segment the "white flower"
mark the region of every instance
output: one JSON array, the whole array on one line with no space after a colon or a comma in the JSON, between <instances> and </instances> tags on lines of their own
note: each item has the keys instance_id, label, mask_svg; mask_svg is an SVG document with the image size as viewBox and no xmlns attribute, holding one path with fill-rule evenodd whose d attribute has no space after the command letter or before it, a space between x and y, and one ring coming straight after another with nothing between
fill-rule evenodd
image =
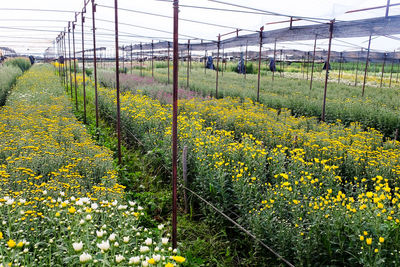
<instances>
[{"instance_id":1,"label":"white flower","mask_svg":"<svg viewBox=\"0 0 400 267\"><path fill-rule=\"evenodd\" d=\"M161 259L161 255L157 254L159 255L153 255L153 259L157 262L159 262Z\"/></svg>"},{"instance_id":2,"label":"white flower","mask_svg":"<svg viewBox=\"0 0 400 267\"><path fill-rule=\"evenodd\" d=\"M123 241L124 243L128 243L130 239L129 236L125 236L124 238L123 236Z\"/></svg>"},{"instance_id":3,"label":"white flower","mask_svg":"<svg viewBox=\"0 0 400 267\"><path fill-rule=\"evenodd\" d=\"M104 241L101 241L103 242L97 244L97 247L103 251L101 252L104 252L108 250L109 250L110 246L110 244L108 240Z\"/></svg>"},{"instance_id":4,"label":"white flower","mask_svg":"<svg viewBox=\"0 0 400 267\"><path fill-rule=\"evenodd\" d=\"M80 199L83 203L88 203L86 204L90 203L90 198L86 197L84 197Z\"/></svg>"},{"instance_id":5,"label":"white flower","mask_svg":"<svg viewBox=\"0 0 400 267\"><path fill-rule=\"evenodd\" d=\"M62 191L61 190L59 194L62 196L65 196L65 193Z\"/></svg>"},{"instance_id":6,"label":"white flower","mask_svg":"<svg viewBox=\"0 0 400 267\"><path fill-rule=\"evenodd\" d=\"M150 264L146 261L148 260L144 260L143 262L142 260L142 266L145 267L146 267Z\"/></svg>"},{"instance_id":7,"label":"white flower","mask_svg":"<svg viewBox=\"0 0 400 267\"><path fill-rule=\"evenodd\" d=\"M152 239L151 238L147 238L145 241L145 243L148 247L149 246L152 244Z\"/></svg>"},{"instance_id":8,"label":"white flower","mask_svg":"<svg viewBox=\"0 0 400 267\"><path fill-rule=\"evenodd\" d=\"M177 253L177 249L175 248L173 251L174 255L175 254Z\"/></svg>"},{"instance_id":9,"label":"white flower","mask_svg":"<svg viewBox=\"0 0 400 267\"><path fill-rule=\"evenodd\" d=\"M83 205L83 201L81 200L79 200L75 202L76 205L81 206Z\"/></svg>"},{"instance_id":10,"label":"white flower","mask_svg":"<svg viewBox=\"0 0 400 267\"><path fill-rule=\"evenodd\" d=\"M96 229L96 234L98 238L104 237L102 236L107 232L102 230L98 231Z\"/></svg>"},{"instance_id":11,"label":"white flower","mask_svg":"<svg viewBox=\"0 0 400 267\"><path fill-rule=\"evenodd\" d=\"M157 252L161 249L159 247L155 247L154 251Z\"/></svg>"},{"instance_id":12,"label":"white flower","mask_svg":"<svg viewBox=\"0 0 400 267\"><path fill-rule=\"evenodd\" d=\"M74 250L77 252L81 251L83 249L83 245L82 241L78 243L76 242L72 244Z\"/></svg>"},{"instance_id":13,"label":"white flower","mask_svg":"<svg viewBox=\"0 0 400 267\"><path fill-rule=\"evenodd\" d=\"M81 219L79 223L81 224L79 225L83 225L85 222L85 220Z\"/></svg>"},{"instance_id":14,"label":"white flower","mask_svg":"<svg viewBox=\"0 0 400 267\"><path fill-rule=\"evenodd\" d=\"M143 207L139 206L138 205L138 209L139 211L143 210Z\"/></svg>"},{"instance_id":15,"label":"white flower","mask_svg":"<svg viewBox=\"0 0 400 267\"><path fill-rule=\"evenodd\" d=\"M113 206L116 206L118 203L117 199L116 201L115 199L112 203Z\"/></svg>"},{"instance_id":16,"label":"white flower","mask_svg":"<svg viewBox=\"0 0 400 267\"><path fill-rule=\"evenodd\" d=\"M140 257L138 256L134 256L136 257L131 257L129 260L129 264L139 264L140 262Z\"/></svg>"},{"instance_id":17,"label":"white flower","mask_svg":"<svg viewBox=\"0 0 400 267\"><path fill-rule=\"evenodd\" d=\"M77 199L73 196L71 196L70 199L71 201L75 201Z\"/></svg>"},{"instance_id":18,"label":"white flower","mask_svg":"<svg viewBox=\"0 0 400 267\"><path fill-rule=\"evenodd\" d=\"M11 198L6 201L6 205L11 205L15 202L14 199Z\"/></svg>"},{"instance_id":19,"label":"white flower","mask_svg":"<svg viewBox=\"0 0 400 267\"><path fill-rule=\"evenodd\" d=\"M151 250L150 249L148 246L147 246L142 246L141 245L140 250L141 253L145 253Z\"/></svg>"},{"instance_id":20,"label":"white flower","mask_svg":"<svg viewBox=\"0 0 400 267\"><path fill-rule=\"evenodd\" d=\"M128 201L129 205L132 206L136 205L136 202Z\"/></svg>"},{"instance_id":21,"label":"white flower","mask_svg":"<svg viewBox=\"0 0 400 267\"><path fill-rule=\"evenodd\" d=\"M116 237L116 235L117 234L114 233L110 234L110 235L108 239L111 241L115 241Z\"/></svg>"},{"instance_id":22,"label":"white flower","mask_svg":"<svg viewBox=\"0 0 400 267\"><path fill-rule=\"evenodd\" d=\"M125 257L121 255L117 255L115 256L115 260L118 264L119 263L125 259Z\"/></svg>"},{"instance_id":23,"label":"white flower","mask_svg":"<svg viewBox=\"0 0 400 267\"><path fill-rule=\"evenodd\" d=\"M123 210L127 209L128 206L126 205L119 205L118 208L118 210Z\"/></svg>"},{"instance_id":24,"label":"white flower","mask_svg":"<svg viewBox=\"0 0 400 267\"><path fill-rule=\"evenodd\" d=\"M81 263L84 263L89 261L92 260L92 256L89 254L85 252L79 257Z\"/></svg>"},{"instance_id":25,"label":"white flower","mask_svg":"<svg viewBox=\"0 0 400 267\"><path fill-rule=\"evenodd\" d=\"M161 230L165 227L164 226L163 224L159 225L158 224L158 229Z\"/></svg>"},{"instance_id":26,"label":"white flower","mask_svg":"<svg viewBox=\"0 0 400 267\"><path fill-rule=\"evenodd\" d=\"M167 238L161 238L162 244L164 245L168 244L169 239Z\"/></svg>"},{"instance_id":27,"label":"white flower","mask_svg":"<svg viewBox=\"0 0 400 267\"><path fill-rule=\"evenodd\" d=\"M47 190L45 190L41 193L43 193L43 195L47 195Z\"/></svg>"},{"instance_id":28,"label":"white flower","mask_svg":"<svg viewBox=\"0 0 400 267\"><path fill-rule=\"evenodd\" d=\"M89 213L88 215L86 215L85 219L88 221L92 219L92 217Z\"/></svg>"},{"instance_id":29,"label":"white flower","mask_svg":"<svg viewBox=\"0 0 400 267\"><path fill-rule=\"evenodd\" d=\"M26 200L25 199L21 199L18 201L22 204L25 204L26 202Z\"/></svg>"},{"instance_id":30,"label":"white flower","mask_svg":"<svg viewBox=\"0 0 400 267\"><path fill-rule=\"evenodd\" d=\"M95 210L98 208L98 204L96 203L92 203L91 206L92 209Z\"/></svg>"}]
</instances>

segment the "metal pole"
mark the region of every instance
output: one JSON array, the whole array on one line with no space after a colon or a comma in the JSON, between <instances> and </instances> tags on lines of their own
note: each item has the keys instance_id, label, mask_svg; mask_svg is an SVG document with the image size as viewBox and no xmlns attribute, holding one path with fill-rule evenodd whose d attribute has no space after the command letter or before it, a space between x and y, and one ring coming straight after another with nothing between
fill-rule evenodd
<instances>
[{"instance_id":1,"label":"metal pole","mask_svg":"<svg viewBox=\"0 0 400 267\"><path fill-rule=\"evenodd\" d=\"M387 5L386 10L385 17L388 17L389 14L390 0L387 0Z\"/></svg>"},{"instance_id":2,"label":"metal pole","mask_svg":"<svg viewBox=\"0 0 400 267\"><path fill-rule=\"evenodd\" d=\"M168 73L168 85L170 82L170 42L168 42L168 53L167 57Z\"/></svg>"},{"instance_id":3,"label":"metal pole","mask_svg":"<svg viewBox=\"0 0 400 267\"><path fill-rule=\"evenodd\" d=\"M188 40L187 49L187 83L186 85L188 89L189 87L190 72L189 67L190 69L189 62L189 56L190 44L190 40Z\"/></svg>"},{"instance_id":4,"label":"metal pole","mask_svg":"<svg viewBox=\"0 0 400 267\"><path fill-rule=\"evenodd\" d=\"M276 67L276 44L277 40L275 38L274 47L274 59L273 57L274 61L274 63ZM275 71L273 71L272 74L272 81L274 81L274 75Z\"/></svg>"},{"instance_id":5,"label":"metal pole","mask_svg":"<svg viewBox=\"0 0 400 267\"><path fill-rule=\"evenodd\" d=\"M264 28L263 25L260 29L259 38L259 54L258 71L258 77L257 94L257 102L259 102L260 83L260 78L261 60L262 45L263 39L263 32Z\"/></svg>"},{"instance_id":6,"label":"metal pole","mask_svg":"<svg viewBox=\"0 0 400 267\"><path fill-rule=\"evenodd\" d=\"M96 0L91 0L92 4L92 24L93 30L92 28L93 34L93 54L94 70L94 74L95 94L95 103L96 123L96 128L100 127L99 126L99 119L98 100L98 93L97 74L97 64L96 45L96 31L95 20L96 4L93 2Z\"/></svg>"},{"instance_id":7,"label":"metal pole","mask_svg":"<svg viewBox=\"0 0 400 267\"><path fill-rule=\"evenodd\" d=\"M362 97L364 97L365 87L367 74L368 66L369 57L370 49L371 40L371 36L370 34L369 38L367 54L366 61L365 69L364 73L364 77L362 89Z\"/></svg>"},{"instance_id":8,"label":"metal pole","mask_svg":"<svg viewBox=\"0 0 400 267\"><path fill-rule=\"evenodd\" d=\"M280 64L282 72L281 70L280 74L280 77L284 76L283 75L283 51L281 48L280 53Z\"/></svg>"},{"instance_id":9,"label":"metal pole","mask_svg":"<svg viewBox=\"0 0 400 267\"><path fill-rule=\"evenodd\" d=\"M67 87L68 90L68 76L67 78L68 73L67 64L66 66L67 62L66 60L67 58L67 54L66 56L67 51L66 44L66 37L65 39L66 32L66 28L64 27L63 37L64 57L64 67L65 75L64 73L65 77L64 76L65 80L65 83Z\"/></svg>"},{"instance_id":10,"label":"metal pole","mask_svg":"<svg viewBox=\"0 0 400 267\"><path fill-rule=\"evenodd\" d=\"M71 22L68 22L68 51L69 55L68 59L69 63L69 71L70 85L71 95L71 99L73 98L72 81L72 71L71 54L71 50L70 33L71 31L70 26Z\"/></svg>"},{"instance_id":11,"label":"metal pole","mask_svg":"<svg viewBox=\"0 0 400 267\"><path fill-rule=\"evenodd\" d=\"M151 48L151 59L152 73L152 77L154 77L154 44L152 39Z\"/></svg>"},{"instance_id":12,"label":"metal pole","mask_svg":"<svg viewBox=\"0 0 400 267\"><path fill-rule=\"evenodd\" d=\"M222 63L221 66L222 64L221 70L221 74L223 78L224 70L224 47L223 45L222 58Z\"/></svg>"},{"instance_id":13,"label":"metal pole","mask_svg":"<svg viewBox=\"0 0 400 267\"><path fill-rule=\"evenodd\" d=\"M398 83L400 68L400 59L397 66L397 68L396 83Z\"/></svg>"},{"instance_id":14,"label":"metal pole","mask_svg":"<svg viewBox=\"0 0 400 267\"><path fill-rule=\"evenodd\" d=\"M391 88L392 78L393 74L394 60L392 57L391 67L390 76L389 84L389 88ZM395 56L395 53L394 54Z\"/></svg>"},{"instance_id":15,"label":"metal pole","mask_svg":"<svg viewBox=\"0 0 400 267\"><path fill-rule=\"evenodd\" d=\"M76 109L78 112L78 106L77 91L77 87L76 70L76 57L75 40L74 32L75 28L75 23L74 21L72 25L73 41L73 48L74 64L74 68L75 90L75 95ZM77 16L77 12L76 14L75 18Z\"/></svg>"},{"instance_id":16,"label":"metal pole","mask_svg":"<svg viewBox=\"0 0 400 267\"><path fill-rule=\"evenodd\" d=\"M174 9L173 15L174 13L173 42L173 109L172 132L172 195L172 206L173 211L172 218L172 244L173 248L177 248L177 162L178 158L177 127L178 98L178 67L179 61L178 38L178 22L179 4L179 0L175 0L173 5Z\"/></svg>"},{"instance_id":17,"label":"metal pole","mask_svg":"<svg viewBox=\"0 0 400 267\"><path fill-rule=\"evenodd\" d=\"M217 60L216 77L216 94L215 96L217 100L218 98L218 81L219 65L219 58L220 42L220 34L218 35L217 50Z\"/></svg>"},{"instance_id":18,"label":"metal pole","mask_svg":"<svg viewBox=\"0 0 400 267\"><path fill-rule=\"evenodd\" d=\"M244 65L245 71L244 77L246 80L247 68L247 63L248 49L248 41L246 41L246 45L245 58L245 67Z\"/></svg>"},{"instance_id":19,"label":"metal pole","mask_svg":"<svg viewBox=\"0 0 400 267\"><path fill-rule=\"evenodd\" d=\"M338 79L338 83L340 83L341 74L342 60L342 52L340 52L339 65L339 72Z\"/></svg>"},{"instance_id":20,"label":"metal pole","mask_svg":"<svg viewBox=\"0 0 400 267\"><path fill-rule=\"evenodd\" d=\"M327 89L329 72L330 62L331 46L333 33L333 29L334 21L336 20L332 20L330 23L329 31L330 33L328 49L328 53L326 67L326 72L325 81L324 92L323 103L321 119L323 121L325 121L325 115L326 101Z\"/></svg>"},{"instance_id":21,"label":"metal pole","mask_svg":"<svg viewBox=\"0 0 400 267\"><path fill-rule=\"evenodd\" d=\"M119 76L119 50L118 29L118 0L114 0L115 20L115 48L116 70L116 84L117 116L117 122L116 129L117 127L118 147L118 162L120 166L122 160L121 155L121 137L120 116L120 94L119 89L120 91Z\"/></svg>"},{"instance_id":22,"label":"metal pole","mask_svg":"<svg viewBox=\"0 0 400 267\"><path fill-rule=\"evenodd\" d=\"M205 50L204 65L204 74L206 74L207 64L207 50Z\"/></svg>"},{"instance_id":23,"label":"metal pole","mask_svg":"<svg viewBox=\"0 0 400 267\"><path fill-rule=\"evenodd\" d=\"M84 34L84 23L85 21L84 14L86 11L86 7L83 8L81 15L81 20L82 38L82 61L83 65L82 69L83 81L83 98L84 114L83 121L86 125L86 89L85 74L86 76L85 69L85 59ZM85 3L86 0L84 0Z\"/></svg>"},{"instance_id":24,"label":"metal pole","mask_svg":"<svg viewBox=\"0 0 400 267\"><path fill-rule=\"evenodd\" d=\"M309 74L308 76L309 72L309 62L310 52L307 52L307 65L306 63L307 68L306 71L307 69L306 74L307 72L306 78L307 76L307 82L308 80Z\"/></svg>"},{"instance_id":25,"label":"metal pole","mask_svg":"<svg viewBox=\"0 0 400 267\"><path fill-rule=\"evenodd\" d=\"M131 46L130 49L131 47L130 56L130 72L132 75L133 65L133 46L131 42Z\"/></svg>"},{"instance_id":26,"label":"metal pole","mask_svg":"<svg viewBox=\"0 0 400 267\"><path fill-rule=\"evenodd\" d=\"M388 54L384 53L384 59L382 67L381 79L380 83L380 87L382 87L383 81L384 71L386 60L387 55Z\"/></svg>"},{"instance_id":27,"label":"metal pole","mask_svg":"<svg viewBox=\"0 0 400 267\"><path fill-rule=\"evenodd\" d=\"M122 49L122 57L123 67L122 65L123 68L124 73L125 71L125 47L123 44Z\"/></svg>"},{"instance_id":28,"label":"metal pole","mask_svg":"<svg viewBox=\"0 0 400 267\"><path fill-rule=\"evenodd\" d=\"M301 67L302 74L303 76L303 80L305 77L305 71L304 73L305 65L305 57L303 54L302 58L302 62L303 60Z\"/></svg>"},{"instance_id":29,"label":"metal pole","mask_svg":"<svg viewBox=\"0 0 400 267\"><path fill-rule=\"evenodd\" d=\"M312 66L311 70L310 85L310 90L312 90L313 77L314 69L315 59L316 49L317 35L315 35L314 47L313 52Z\"/></svg>"},{"instance_id":30,"label":"metal pole","mask_svg":"<svg viewBox=\"0 0 400 267\"><path fill-rule=\"evenodd\" d=\"M354 86L357 86L358 75L359 61L359 54L358 54L356 67L356 71L355 82Z\"/></svg>"},{"instance_id":31,"label":"metal pole","mask_svg":"<svg viewBox=\"0 0 400 267\"><path fill-rule=\"evenodd\" d=\"M143 76L143 69L142 71L143 65L143 54L142 47L142 43L140 43L140 58L141 56L140 61L140 76Z\"/></svg>"}]
</instances>

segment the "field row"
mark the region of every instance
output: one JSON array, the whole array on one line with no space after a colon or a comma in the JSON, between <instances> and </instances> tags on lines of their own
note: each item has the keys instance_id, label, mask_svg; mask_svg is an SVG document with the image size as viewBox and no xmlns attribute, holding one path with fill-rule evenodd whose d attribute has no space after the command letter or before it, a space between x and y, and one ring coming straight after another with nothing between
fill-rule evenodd
<instances>
[{"instance_id":1,"label":"field row","mask_svg":"<svg viewBox=\"0 0 400 267\"><path fill-rule=\"evenodd\" d=\"M123 186L119 184L117 174L114 168L111 151L96 145L82 124L73 115L70 102L52 67L47 65L34 67L22 76L8 98L6 105L0 109L0 211L3 216L0 232L0 262L5 265L22 266L70 266L84 263L90 266L125 266L129 265L156 266L174 266L185 261L183 257L177 255L170 246L169 235L163 225L144 223L145 210L137 203L126 199Z\"/></svg>"},{"instance_id":2,"label":"field row","mask_svg":"<svg viewBox=\"0 0 400 267\"><path fill-rule=\"evenodd\" d=\"M178 122L180 150L186 145L189 149L188 168L191 182L190 187L226 213L236 217L240 222L286 257L294 262L309 265L349 264L374 265L383 262L400 263L398 239L400 184L400 143L396 141L384 141L382 134L372 129L365 131L359 124L353 123L347 128L339 120L332 124L318 123L313 118L293 117L288 110L268 108L251 100L226 97L222 99L195 98L180 101ZM121 98L121 116L123 127L136 136L145 146L145 151L151 151L161 159L165 166L170 166L171 106L143 94L155 95L158 84L135 77L131 89L125 88ZM115 116L115 90L101 87L99 100L101 112ZM203 210L216 225L225 224L209 207L201 206Z\"/></svg>"}]
</instances>

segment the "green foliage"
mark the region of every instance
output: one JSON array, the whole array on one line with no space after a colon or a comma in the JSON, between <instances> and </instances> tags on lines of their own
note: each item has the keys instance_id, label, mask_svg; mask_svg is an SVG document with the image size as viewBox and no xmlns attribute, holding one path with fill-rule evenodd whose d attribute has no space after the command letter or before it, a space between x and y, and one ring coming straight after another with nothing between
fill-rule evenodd
<instances>
[{"instance_id":1,"label":"green foliage","mask_svg":"<svg viewBox=\"0 0 400 267\"><path fill-rule=\"evenodd\" d=\"M17 77L21 75L22 71L17 67L11 65L8 65L4 66L0 66L0 106L4 105L6 101L7 95L11 88L15 83L17 79Z\"/></svg>"},{"instance_id":2,"label":"green foliage","mask_svg":"<svg viewBox=\"0 0 400 267\"><path fill-rule=\"evenodd\" d=\"M4 64L7 66L14 66L20 68L23 72L27 70L31 67L31 64L28 58L12 58L7 60L6 60Z\"/></svg>"}]
</instances>

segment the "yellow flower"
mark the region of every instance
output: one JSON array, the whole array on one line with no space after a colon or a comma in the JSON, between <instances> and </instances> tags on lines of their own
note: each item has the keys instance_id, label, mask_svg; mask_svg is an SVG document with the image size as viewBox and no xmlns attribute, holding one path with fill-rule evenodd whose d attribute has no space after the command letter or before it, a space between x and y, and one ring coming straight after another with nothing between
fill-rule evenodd
<instances>
[{"instance_id":1,"label":"yellow flower","mask_svg":"<svg viewBox=\"0 0 400 267\"><path fill-rule=\"evenodd\" d=\"M76 211L75 207L71 207L68 209L69 213L74 214Z\"/></svg>"},{"instance_id":2,"label":"yellow flower","mask_svg":"<svg viewBox=\"0 0 400 267\"><path fill-rule=\"evenodd\" d=\"M360 237L360 241L364 241L364 236L361 235Z\"/></svg>"},{"instance_id":3,"label":"yellow flower","mask_svg":"<svg viewBox=\"0 0 400 267\"><path fill-rule=\"evenodd\" d=\"M16 242L14 240L10 239L7 243L7 245L11 248L15 247L16 246Z\"/></svg>"},{"instance_id":4,"label":"yellow flower","mask_svg":"<svg viewBox=\"0 0 400 267\"><path fill-rule=\"evenodd\" d=\"M171 263L167 263L166 265L165 263L165 267L171 267L175 266Z\"/></svg>"},{"instance_id":5,"label":"yellow flower","mask_svg":"<svg viewBox=\"0 0 400 267\"><path fill-rule=\"evenodd\" d=\"M0 240L3 239L3 234L4 233L0 232Z\"/></svg>"},{"instance_id":6,"label":"yellow flower","mask_svg":"<svg viewBox=\"0 0 400 267\"><path fill-rule=\"evenodd\" d=\"M366 241L367 245L371 245L372 243L372 238L367 238Z\"/></svg>"},{"instance_id":7,"label":"yellow flower","mask_svg":"<svg viewBox=\"0 0 400 267\"><path fill-rule=\"evenodd\" d=\"M369 234L367 233L369 232L365 231L363 233L365 236Z\"/></svg>"},{"instance_id":8,"label":"yellow flower","mask_svg":"<svg viewBox=\"0 0 400 267\"><path fill-rule=\"evenodd\" d=\"M379 243L383 243L385 239L383 238L385 237L379 237Z\"/></svg>"},{"instance_id":9,"label":"yellow flower","mask_svg":"<svg viewBox=\"0 0 400 267\"><path fill-rule=\"evenodd\" d=\"M18 249L19 248L23 247L24 244L21 240L17 245Z\"/></svg>"},{"instance_id":10,"label":"yellow flower","mask_svg":"<svg viewBox=\"0 0 400 267\"><path fill-rule=\"evenodd\" d=\"M55 215L56 217L60 217L60 213L58 211Z\"/></svg>"},{"instance_id":11,"label":"yellow flower","mask_svg":"<svg viewBox=\"0 0 400 267\"><path fill-rule=\"evenodd\" d=\"M173 259L178 263L183 263L185 260L185 258L181 256L173 256Z\"/></svg>"},{"instance_id":12,"label":"yellow flower","mask_svg":"<svg viewBox=\"0 0 400 267\"><path fill-rule=\"evenodd\" d=\"M154 258L152 258L148 260L148 263L154 265L156 262Z\"/></svg>"},{"instance_id":13,"label":"yellow flower","mask_svg":"<svg viewBox=\"0 0 400 267\"><path fill-rule=\"evenodd\" d=\"M380 250L376 248L374 251L376 253L380 252L378 251Z\"/></svg>"}]
</instances>

